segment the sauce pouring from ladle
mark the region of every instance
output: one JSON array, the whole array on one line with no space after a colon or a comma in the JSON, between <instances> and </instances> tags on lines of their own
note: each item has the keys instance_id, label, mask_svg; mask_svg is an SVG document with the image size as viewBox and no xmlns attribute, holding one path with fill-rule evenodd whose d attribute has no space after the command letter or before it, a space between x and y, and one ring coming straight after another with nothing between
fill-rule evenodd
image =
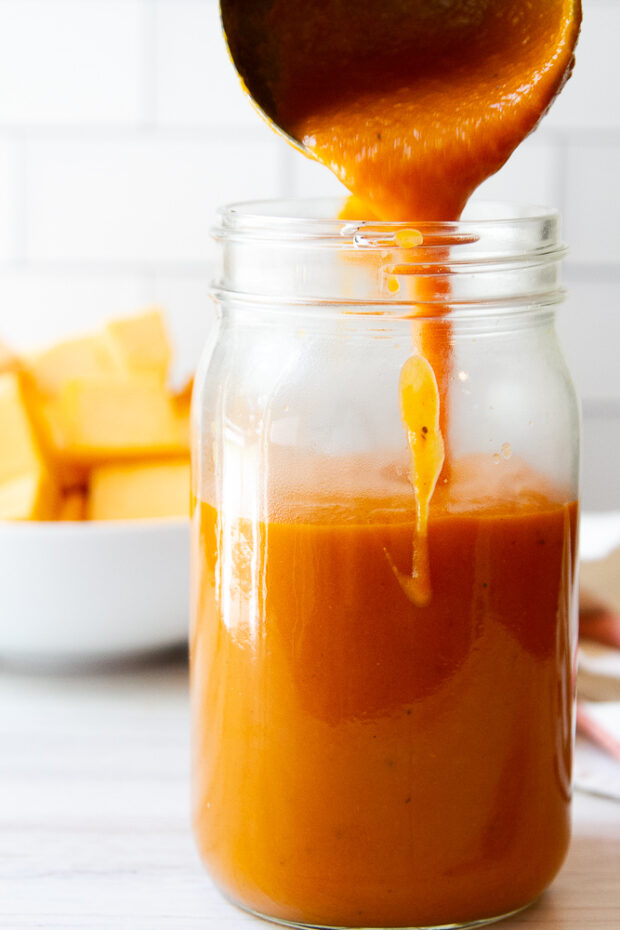
<instances>
[{"instance_id":1,"label":"sauce pouring from ladle","mask_svg":"<svg viewBox=\"0 0 620 930\"><path fill-rule=\"evenodd\" d=\"M571 73L581 17L580 0L386 0L357 0L353 3L336 0L220 0L222 21L231 56L249 94L269 121L301 149L324 164L382 220L457 220L474 188L500 168L523 138L533 130Z\"/></svg>"},{"instance_id":2,"label":"sauce pouring from ladle","mask_svg":"<svg viewBox=\"0 0 620 930\"><path fill-rule=\"evenodd\" d=\"M533 130L571 73L581 18L580 0L380 0L302 0L221 0L222 21L231 55L248 92L267 119L304 152L330 168L365 208L367 218L418 223L457 220L469 198L478 185L501 167L519 143ZM408 598L422 607L431 599L427 544L429 502L441 474L450 468L447 421L451 354L450 329L421 322L412 326L414 353L402 368L400 382L401 417L408 436L416 514L412 576L398 578ZM429 297L440 285L434 272L412 281L412 304L422 304L427 318L438 311L428 309Z\"/></svg>"}]
</instances>

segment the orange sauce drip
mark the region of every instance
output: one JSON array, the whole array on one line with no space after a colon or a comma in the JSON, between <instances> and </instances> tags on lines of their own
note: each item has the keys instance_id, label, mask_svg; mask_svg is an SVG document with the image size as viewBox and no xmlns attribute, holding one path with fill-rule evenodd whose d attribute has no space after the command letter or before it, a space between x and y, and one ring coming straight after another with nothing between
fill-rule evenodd
<instances>
[{"instance_id":1,"label":"orange sauce drip","mask_svg":"<svg viewBox=\"0 0 620 930\"><path fill-rule=\"evenodd\" d=\"M428 551L428 519L430 502L443 466L445 453L444 442L439 423L439 393L434 372L430 363L420 354L409 357L401 371L399 387L402 419L406 429L411 459L410 480L414 491L415 513L412 569L410 575L403 575L394 567L404 591L415 605L424 606L431 601L430 571Z\"/></svg>"}]
</instances>

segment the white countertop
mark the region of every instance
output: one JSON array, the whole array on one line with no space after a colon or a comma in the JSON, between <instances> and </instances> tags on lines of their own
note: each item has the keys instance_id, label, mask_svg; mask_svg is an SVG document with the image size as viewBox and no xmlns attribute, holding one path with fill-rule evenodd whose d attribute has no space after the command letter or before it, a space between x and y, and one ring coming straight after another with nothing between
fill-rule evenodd
<instances>
[{"instance_id":1,"label":"white countertop","mask_svg":"<svg viewBox=\"0 0 620 930\"><path fill-rule=\"evenodd\" d=\"M188 715L187 682L184 659L88 675L46 675L0 669L0 929L43 928L50 930L231 930L269 926L237 910L221 899L203 872L194 848L188 821ZM501 924L501 928L552 928L556 930L617 930L620 925L620 803L576 794L574 838L568 861L550 891L530 910Z\"/></svg>"}]
</instances>

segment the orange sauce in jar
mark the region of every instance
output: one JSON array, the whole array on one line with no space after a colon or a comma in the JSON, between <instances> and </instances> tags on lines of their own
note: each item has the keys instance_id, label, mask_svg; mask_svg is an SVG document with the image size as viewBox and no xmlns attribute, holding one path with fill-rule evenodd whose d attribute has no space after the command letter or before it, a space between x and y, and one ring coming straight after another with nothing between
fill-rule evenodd
<instances>
[{"instance_id":1,"label":"orange sauce in jar","mask_svg":"<svg viewBox=\"0 0 620 930\"><path fill-rule=\"evenodd\" d=\"M199 502L196 512L195 558L201 569L192 636L194 742L194 822L201 855L216 883L228 896L260 914L301 924L358 927L434 926L497 916L520 908L541 893L559 869L568 846L572 730L571 597L574 579L576 504L565 504L530 473L512 476L507 462L507 485L498 485L495 471L478 461L456 463L451 485L438 487L431 506L428 539L433 598L423 607L406 598L393 567L406 574L413 556L411 502L402 484L373 498L363 484L305 507L300 495L280 498L277 517L258 523ZM514 477L523 488L512 501L502 493Z\"/></svg>"},{"instance_id":2,"label":"orange sauce in jar","mask_svg":"<svg viewBox=\"0 0 620 930\"><path fill-rule=\"evenodd\" d=\"M202 858L223 893L257 913L292 923L350 927L434 926L493 918L527 905L549 884L563 861L568 846L572 728L571 628L577 505L519 464L503 462L501 483L489 457L455 461L449 451L445 411L450 369L449 328L417 327L417 350L400 373L401 415L411 460L410 481L379 489L349 482L330 498L317 499L310 486L289 496L280 487L277 511L255 519L196 500L194 546L195 583L191 647L194 742L193 786L195 831ZM351 5L324 0L307 5L262 0L255 9L269 7L279 59L271 115L342 179L377 218L410 221L457 219L473 189L498 168L536 123L569 73L580 19L577 0L409 3L402 33L367 0ZM403 83L403 65L413 42L418 54ZM437 285L431 278L414 297L422 303ZM428 43L420 44L417 29L428 12ZM304 57L314 47L317 61L310 81ZM299 19L315 43L299 47ZM359 44L372 25L367 52L360 63Z\"/></svg>"}]
</instances>

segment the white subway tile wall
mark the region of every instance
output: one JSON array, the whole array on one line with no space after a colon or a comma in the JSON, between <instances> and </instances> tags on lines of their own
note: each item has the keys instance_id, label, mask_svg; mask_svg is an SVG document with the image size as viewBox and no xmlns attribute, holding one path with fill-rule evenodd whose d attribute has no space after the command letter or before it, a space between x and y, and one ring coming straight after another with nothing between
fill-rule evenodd
<instances>
[{"instance_id":1,"label":"white subway tile wall","mask_svg":"<svg viewBox=\"0 0 620 930\"><path fill-rule=\"evenodd\" d=\"M607 130L620 129L620 109L618 96L620 85L620 58L617 53L617 44L620 33L620 4L615 0L582 0L584 16L578 47L577 69L545 120L546 129L571 130L579 132L596 129Z\"/></svg>"},{"instance_id":2,"label":"white subway tile wall","mask_svg":"<svg viewBox=\"0 0 620 930\"><path fill-rule=\"evenodd\" d=\"M181 350L180 368L187 371L195 362L198 344L214 316L207 294L215 252L208 236L218 204L244 198L333 195L344 189L327 170L307 160L276 138L246 100L220 34L217 0L0 0L0 336L28 346L154 300L165 306ZM566 276L571 295L560 317L560 329L586 408L620 410L620 221L620 58L615 51L620 32L619 0L584 0L584 21L574 75L539 129L481 189L478 196L554 204L563 212L570 251Z\"/></svg>"},{"instance_id":3,"label":"white subway tile wall","mask_svg":"<svg viewBox=\"0 0 620 930\"><path fill-rule=\"evenodd\" d=\"M148 54L144 4L137 0L2 0L0 11L0 124L31 129L41 126L51 127L134 126L143 121L144 100L147 89L146 59Z\"/></svg>"},{"instance_id":4,"label":"white subway tile wall","mask_svg":"<svg viewBox=\"0 0 620 930\"><path fill-rule=\"evenodd\" d=\"M17 141L7 141L0 139L0 263L10 263L16 260L19 249L19 234L22 209L20 194L20 188L22 184L21 169L23 161L23 146Z\"/></svg>"},{"instance_id":5,"label":"white subway tile wall","mask_svg":"<svg viewBox=\"0 0 620 930\"><path fill-rule=\"evenodd\" d=\"M202 262L213 253L209 233L218 205L231 199L250 198L258 191L271 198L279 194L278 141L270 135L251 141L146 138L97 141L91 139L42 141L31 148L27 159L28 191L26 218L28 233L28 258L35 262L129 263L138 266L179 265Z\"/></svg>"},{"instance_id":6,"label":"white subway tile wall","mask_svg":"<svg viewBox=\"0 0 620 930\"><path fill-rule=\"evenodd\" d=\"M491 200L503 200L508 199L514 202L537 204L557 204L562 195L561 180L558 167L561 156L561 142L551 134L544 134L539 130L526 139L515 151L503 168L479 187L475 194L476 198Z\"/></svg>"},{"instance_id":7,"label":"white subway tile wall","mask_svg":"<svg viewBox=\"0 0 620 930\"><path fill-rule=\"evenodd\" d=\"M213 130L236 127L250 134L253 129L259 139L268 131L263 120L249 103L239 86L239 81L221 35L218 3L211 0L155 0L156 18L156 118L158 125L200 127Z\"/></svg>"},{"instance_id":8,"label":"white subway tile wall","mask_svg":"<svg viewBox=\"0 0 620 930\"><path fill-rule=\"evenodd\" d=\"M620 288L617 271L612 266L589 269L569 264L565 276L567 299L559 312L559 325L565 352L587 410L590 403L597 407L608 402L616 402L618 409L617 414L620 418Z\"/></svg>"},{"instance_id":9,"label":"white subway tile wall","mask_svg":"<svg viewBox=\"0 0 620 930\"><path fill-rule=\"evenodd\" d=\"M587 266L620 265L620 226L618 220L620 213L620 139L602 144L602 140L586 133L583 138L575 138L568 147L566 155L565 233L575 259ZM616 105L620 108L620 99Z\"/></svg>"}]
</instances>

